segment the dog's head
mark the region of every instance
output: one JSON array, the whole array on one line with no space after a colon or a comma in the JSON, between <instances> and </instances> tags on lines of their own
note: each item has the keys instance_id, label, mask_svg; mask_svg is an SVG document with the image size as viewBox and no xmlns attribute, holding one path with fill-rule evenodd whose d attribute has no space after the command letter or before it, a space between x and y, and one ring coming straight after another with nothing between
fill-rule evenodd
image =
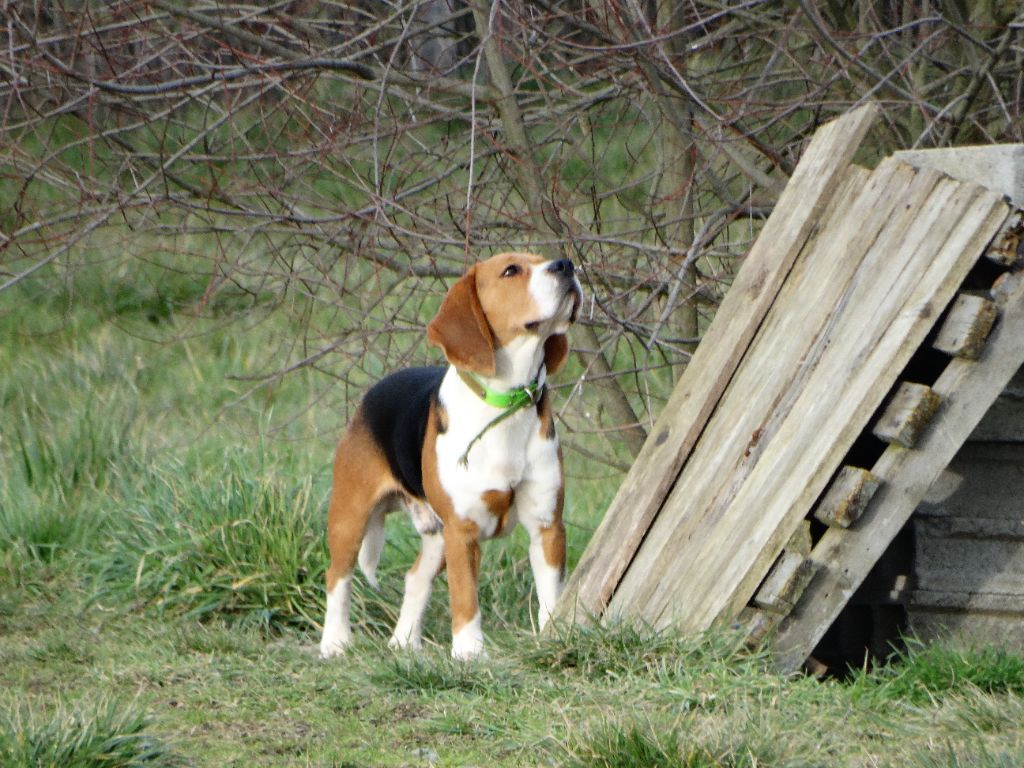
<instances>
[{"instance_id":1,"label":"dog's head","mask_svg":"<svg viewBox=\"0 0 1024 768\"><path fill-rule=\"evenodd\" d=\"M548 260L530 253L503 253L475 265L451 287L438 312L427 328L427 341L442 348L451 365L486 376L495 375L496 350L523 336L535 338L544 348L546 369L550 374L562 366L568 356L568 344L564 334L577 317L583 295L570 260Z\"/></svg>"}]
</instances>

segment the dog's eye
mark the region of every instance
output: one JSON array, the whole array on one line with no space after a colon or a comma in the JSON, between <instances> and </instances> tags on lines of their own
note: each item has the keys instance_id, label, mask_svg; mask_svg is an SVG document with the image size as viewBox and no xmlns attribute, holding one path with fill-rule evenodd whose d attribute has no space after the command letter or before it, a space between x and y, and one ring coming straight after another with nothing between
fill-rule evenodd
<instances>
[{"instance_id":1,"label":"dog's eye","mask_svg":"<svg viewBox=\"0 0 1024 768\"><path fill-rule=\"evenodd\" d=\"M512 277L521 273L521 269L518 265L512 264L507 267L502 273L501 277Z\"/></svg>"}]
</instances>

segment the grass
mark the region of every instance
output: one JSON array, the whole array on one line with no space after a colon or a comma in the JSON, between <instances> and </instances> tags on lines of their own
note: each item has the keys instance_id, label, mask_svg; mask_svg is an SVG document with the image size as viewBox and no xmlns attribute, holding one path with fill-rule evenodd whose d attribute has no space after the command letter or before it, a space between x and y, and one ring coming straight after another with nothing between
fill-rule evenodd
<instances>
[{"instance_id":1,"label":"grass","mask_svg":"<svg viewBox=\"0 0 1024 768\"><path fill-rule=\"evenodd\" d=\"M72 708L60 703L50 712L42 714L25 703L0 716L0 761L8 768L37 768L41 766L59 766L63 768L130 768L140 766L173 766L181 763L167 747L148 733L148 719L134 707L107 701L87 705L82 703Z\"/></svg>"},{"instance_id":2,"label":"grass","mask_svg":"<svg viewBox=\"0 0 1024 768\"><path fill-rule=\"evenodd\" d=\"M357 579L354 606L358 640L346 656L324 664L315 654L326 555L322 534L332 448L342 414L292 417L317 396L313 381L299 373L258 398L242 398L246 385L228 377L263 365L268 335L286 331L272 320L243 332L216 322L174 345L143 341L142 329L181 322L175 315L190 286L135 289L84 284L53 299L0 307L0 668L0 766L111 766L148 765L253 766L912 766L1013 766L1024 763L1024 659L1000 651L913 647L893 664L841 682L776 675L762 650L745 650L727 633L690 638L627 627L561 627L540 639L530 632L533 599L523 534L486 545L481 592L491 658L474 664L449 659L445 585L441 579L426 618L426 650L418 655L391 652L385 644L399 604L403 574L416 556L416 538L406 519L390 516L379 592ZM567 510L572 557L577 558L616 484L572 464Z\"/></svg>"}]
</instances>

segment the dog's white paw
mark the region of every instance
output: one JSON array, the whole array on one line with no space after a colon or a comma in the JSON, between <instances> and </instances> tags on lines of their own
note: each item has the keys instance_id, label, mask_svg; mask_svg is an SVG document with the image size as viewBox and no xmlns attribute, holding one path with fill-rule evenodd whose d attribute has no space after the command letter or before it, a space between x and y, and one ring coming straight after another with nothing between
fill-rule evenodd
<instances>
[{"instance_id":1,"label":"dog's white paw","mask_svg":"<svg viewBox=\"0 0 1024 768\"><path fill-rule=\"evenodd\" d=\"M452 658L459 660L468 660L482 658L486 658L486 654L481 626L480 614L478 612L474 618L453 635L452 642Z\"/></svg>"},{"instance_id":2,"label":"dog's white paw","mask_svg":"<svg viewBox=\"0 0 1024 768\"><path fill-rule=\"evenodd\" d=\"M391 636L388 642L388 647L393 650L399 651L420 652L422 649L422 641L419 636L399 635L397 632Z\"/></svg>"},{"instance_id":3,"label":"dog's white paw","mask_svg":"<svg viewBox=\"0 0 1024 768\"><path fill-rule=\"evenodd\" d=\"M452 659L459 661L486 660L489 656L481 641L479 645L468 647L457 647L453 642L452 653Z\"/></svg>"},{"instance_id":4,"label":"dog's white paw","mask_svg":"<svg viewBox=\"0 0 1024 768\"><path fill-rule=\"evenodd\" d=\"M330 635L325 631L320 643L320 658L326 660L339 656L343 654L351 642L351 634L346 635L339 633Z\"/></svg>"}]
</instances>

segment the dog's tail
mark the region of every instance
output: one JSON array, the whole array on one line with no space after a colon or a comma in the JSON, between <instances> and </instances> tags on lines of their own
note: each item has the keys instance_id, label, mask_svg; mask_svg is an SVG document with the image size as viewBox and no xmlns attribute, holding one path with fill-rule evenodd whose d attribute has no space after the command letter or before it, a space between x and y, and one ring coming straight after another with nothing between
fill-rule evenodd
<instances>
[{"instance_id":1,"label":"dog's tail","mask_svg":"<svg viewBox=\"0 0 1024 768\"><path fill-rule=\"evenodd\" d=\"M370 586L375 590L379 588L379 584L376 573L384 543L384 525L385 515L383 509L377 508L371 514L368 520L358 556L358 564Z\"/></svg>"}]
</instances>

